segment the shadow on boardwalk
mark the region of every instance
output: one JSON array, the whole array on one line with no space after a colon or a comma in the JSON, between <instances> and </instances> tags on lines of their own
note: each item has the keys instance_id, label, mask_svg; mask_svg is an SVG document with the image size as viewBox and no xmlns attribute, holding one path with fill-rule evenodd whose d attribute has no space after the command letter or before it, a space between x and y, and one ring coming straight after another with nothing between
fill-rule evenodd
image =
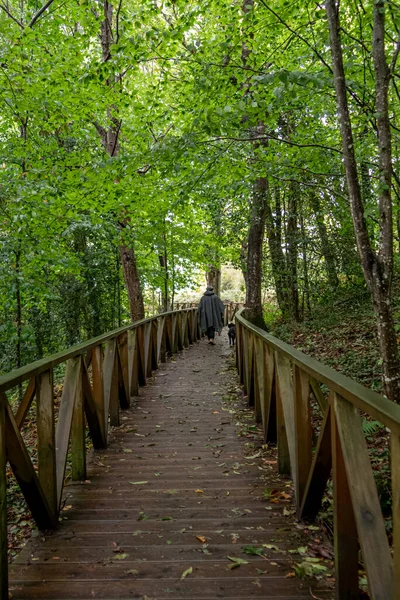
<instances>
[{"instance_id":1,"label":"shadow on boardwalk","mask_svg":"<svg viewBox=\"0 0 400 600\"><path fill-rule=\"evenodd\" d=\"M108 450L94 453L87 483L66 487L62 524L56 532L32 539L13 563L10 574L10 589L13 599L147 599L277 598L284 600L303 598L332 598L332 593L295 577L293 572L291 556L286 551L301 546L300 532L293 527L293 518L283 517L283 511L290 513L290 503L271 504L264 501L265 488L290 490L274 471L274 460L270 461L269 472L260 469L260 435L254 432L254 421L247 418L247 435L239 436L234 410L230 411L226 391L237 382L225 332L214 348L202 341L159 368L152 383L141 390L141 394L122 418L122 427L113 431ZM246 546L262 548L263 556L245 554Z\"/></svg>"}]
</instances>

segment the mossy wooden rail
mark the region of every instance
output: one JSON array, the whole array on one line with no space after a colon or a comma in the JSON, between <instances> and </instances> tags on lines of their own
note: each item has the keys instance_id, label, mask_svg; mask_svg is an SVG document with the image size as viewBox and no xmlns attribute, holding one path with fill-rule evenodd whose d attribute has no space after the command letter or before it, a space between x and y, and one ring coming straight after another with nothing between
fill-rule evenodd
<instances>
[{"instance_id":1,"label":"mossy wooden rail","mask_svg":"<svg viewBox=\"0 0 400 600\"><path fill-rule=\"evenodd\" d=\"M0 377L0 600L8 600L7 519L6 488L6 463L9 463L39 529L48 529L56 526L60 509L67 462L69 451L71 458L71 478L77 481L86 479L86 431L87 427L94 448L106 448L109 426L118 426L120 422L120 409L129 408L131 396L135 396L160 362L165 362L167 356L175 353L195 342L200 338L196 306L172 312L164 313L115 330L59 353L33 363ZM21 434L21 430L34 401L36 406L37 448L37 464L32 461ZM55 408L53 375L54 367L65 364L65 373L57 418ZM5 392L27 382L22 401L14 412ZM232 303L226 306L226 318L232 318L236 308Z\"/></svg>"},{"instance_id":2,"label":"mossy wooden rail","mask_svg":"<svg viewBox=\"0 0 400 600\"><path fill-rule=\"evenodd\" d=\"M370 595L373 600L394 600L400 598L400 406L297 350L255 326L245 319L245 313L242 309L236 314L237 364L241 382L263 428L266 441L277 442L279 471L283 474L291 474L294 483L299 519L314 519L320 510L324 493L332 473L334 521L334 545L336 576L336 597L340 600L359 600L359 553L360 549L367 574ZM393 522L393 556L389 545L360 416L360 410L381 422L390 430ZM313 451L312 413L310 399L312 394L321 411L320 431ZM329 392L326 397L319 384L325 385Z\"/></svg>"}]
</instances>

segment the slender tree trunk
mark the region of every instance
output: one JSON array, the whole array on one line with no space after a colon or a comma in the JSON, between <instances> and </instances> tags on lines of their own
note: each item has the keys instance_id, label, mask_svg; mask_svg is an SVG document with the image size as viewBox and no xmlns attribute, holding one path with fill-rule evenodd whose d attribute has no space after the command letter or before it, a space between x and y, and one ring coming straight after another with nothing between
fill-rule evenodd
<instances>
[{"instance_id":1,"label":"slender tree trunk","mask_svg":"<svg viewBox=\"0 0 400 600\"><path fill-rule=\"evenodd\" d=\"M267 178L258 178L255 184L252 200L252 207L251 218L248 236L248 246L246 272L246 302L247 314L249 318L263 325L262 292L262 255L266 215L266 209L268 189L268 182Z\"/></svg>"},{"instance_id":2,"label":"slender tree trunk","mask_svg":"<svg viewBox=\"0 0 400 600\"><path fill-rule=\"evenodd\" d=\"M16 295L16 326L17 332L16 355L16 368L20 368L22 365L22 314L21 291L21 275L20 271L21 265L20 263L21 259L21 251L19 246L15 253L16 257L15 266L15 273ZM22 385L23 384L19 384L18 389L18 395L19 401L22 401L23 394Z\"/></svg>"},{"instance_id":3,"label":"slender tree trunk","mask_svg":"<svg viewBox=\"0 0 400 600\"><path fill-rule=\"evenodd\" d=\"M162 270L163 282L161 294L161 301L162 311L166 312L170 310L169 295L169 282L168 259L167 245L166 230L166 223L164 218L163 227L163 243L162 254L159 254L159 260L160 266Z\"/></svg>"},{"instance_id":4,"label":"slender tree trunk","mask_svg":"<svg viewBox=\"0 0 400 600\"><path fill-rule=\"evenodd\" d=\"M130 313L132 321L143 319L145 315L143 298L140 281L137 269L136 258L132 247L128 248L125 246L120 246L120 253L124 276L130 302Z\"/></svg>"},{"instance_id":5,"label":"slender tree trunk","mask_svg":"<svg viewBox=\"0 0 400 600\"><path fill-rule=\"evenodd\" d=\"M214 290L217 295L220 295L221 281L221 272L219 268L213 265L208 265L208 271L207 269L206 275L207 285L210 286L214 287Z\"/></svg>"},{"instance_id":6,"label":"slender tree trunk","mask_svg":"<svg viewBox=\"0 0 400 600\"><path fill-rule=\"evenodd\" d=\"M130 313L132 320L135 320L144 318L144 303L140 279L136 261L136 257L134 247L132 241L129 248L123 243L120 248L120 253L125 283L127 290L130 308ZM116 106L110 106L107 111L109 126L105 128L97 124L96 127L101 137L102 143L108 155L111 157L117 156L119 149L119 136L122 123L118 118ZM113 27L113 7L111 3L105 0L103 5L104 17L101 26L101 36L102 54L103 62L109 61L111 57L112 44L114 44ZM130 218L125 218L119 225L123 231ZM114 77L108 81L109 85L114 83Z\"/></svg>"},{"instance_id":7,"label":"slender tree trunk","mask_svg":"<svg viewBox=\"0 0 400 600\"><path fill-rule=\"evenodd\" d=\"M287 291L288 287L285 257L282 248L282 241L281 224L282 218L280 200L280 189L275 190L275 220L270 204L271 197L269 193L266 203L266 230L271 260L272 274L274 279L276 295L278 304L284 319L288 319L288 304Z\"/></svg>"},{"instance_id":8,"label":"slender tree trunk","mask_svg":"<svg viewBox=\"0 0 400 600\"><path fill-rule=\"evenodd\" d=\"M311 207L314 213L321 242L321 248L325 263L326 272L329 286L332 288L338 287L338 279L336 271L335 256L332 246L329 239L321 208L320 201L316 194L310 194L310 201Z\"/></svg>"},{"instance_id":9,"label":"slender tree trunk","mask_svg":"<svg viewBox=\"0 0 400 600\"><path fill-rule=\"evenodd\" d=\"M299 244L298 233L297 196L298 191L296 186L292 185L289 192L288 205L287 232L287 239L288 251L287 256L288 270L289 288L288 293L290 312L290 317L296 321L300 321L299 307L298 284L297 264L298 256L298 242Z\"/></svg>"},{"instance_id":10,"label":"slender tree trunk","mask_svg":"<svg viewBox=\"0 0 400 600\"><path fill-rule=\"evenodd\" d=\"M265 229L267 197L268 193L268 181L266 177L258 177L254 183L251 201L251 215L248 233L246 271L245 276L247 317L261 327L265 328L262 303L262 253ZM246 69L251 52L248 42L254 38L254 34L251 28L246 25L243 29L242 56L242 64ZM242 14L246 20L254 8L254 0L243 0L242 7ZM249 128L249 135L257 137L264 132L265 126L261 121L256 128ZM265 145L255 140L254 148ZM245 95L250 92L250 84L247 90L243 87ZM242 122L246 122L248 117L244 117Z\"/></svg>"},{"instance_id":11,"label":"slender tree trunk","mask_svg":"<svg viewBox=\"0 0 400 600\"><path fill-rule=\"evenodd\" d=\"M348 105L338 11L334 0L326 0L326 10L328 19L336 96L344 159L351 209L357 244L364 276L370 291L377 321L378 336L383 365L383 382L386 395L394 401L400 403L400 364L392 309L391 294L393 267L393 245L391 191L392 168L391 139L388 105L388 88L390 80L390 74L386 59L384 42L385 24L385 0L377 0L374 7L373 42L373 60L376 88L376 104L380 175L381 182L378 200L380 219L380 228L379 251L375 253L371 244L366 224L359 177L357 169L350 113Z\"/></svg>"},{"instance_id":12,"label":"slender tree trunk","mask_svg":"<svg viewBox=\"0 0 400 600\"><path fill-rule=\"evenodd\" d=\"M300 228L302 245L303 263L303 276L304 284L303 299L305 300L305 304L303 300L302 318L304 318L304 311L305 313L304 303L307 310L308 315L311 315L310 294L309 280L308 261L308 250L307 237L304 225L304 220L302 212L300 212Z\"/></svg>"}]
</instances>

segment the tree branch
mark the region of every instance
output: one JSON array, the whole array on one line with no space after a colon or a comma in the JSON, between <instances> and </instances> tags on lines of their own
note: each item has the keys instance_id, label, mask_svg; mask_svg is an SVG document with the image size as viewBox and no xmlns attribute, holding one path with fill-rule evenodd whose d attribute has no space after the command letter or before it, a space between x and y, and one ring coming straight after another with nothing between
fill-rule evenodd
<instances>
[{"instance_id":1,"label":"tree branch","mask_svg":"<svg viewBox=\"0 0 400 600\"><path fill-rule=\"evenodd\" d=\"M40 17L51 5L54 1L55 0L48 0L37 12L32 18L28 25L28 27L33 27L36 22Z\"/></svg>"},{"instance_id":2,"label":"tree branch","mask_svg":"<svg viewBox=\"0 0 400 600\"><path fill-rule=\"evenodd\" d=\"M12 14L8 9L8 8L1 3L0 2L0 7L16 24L23 29L24 29L24 25L16 18L12 15Z\"/></svg>"}]
</instances>

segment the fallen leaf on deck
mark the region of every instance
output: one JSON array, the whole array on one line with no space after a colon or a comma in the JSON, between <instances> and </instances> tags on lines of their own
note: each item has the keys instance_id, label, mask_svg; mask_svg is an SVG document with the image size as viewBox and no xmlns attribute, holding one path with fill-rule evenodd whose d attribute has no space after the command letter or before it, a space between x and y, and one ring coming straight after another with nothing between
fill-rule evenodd
<instances>
[{"instance_id":1,"label":"fallen leaf on deck","mask_svg":"<svg viewBox=\"0 0 400 600\"><path fill-rule=\"evenodd\" d=\"M188 568L188 569L183 572L180 579L183 580L189 575L193 572L193 568L191 567Z\"/></svg>"},{"instance_id":2,"label":"fallen leaf on deck","mask_svg":"<svg viewBox=\"0 0 400 600\"><path fill-rule=\"evenodd\" d=\"M228 554L227 558L231 561L239 566L240 565L249 564L249 562L245 560L238 557L229 556Z\"/></svg>"},{"instance_id":3,"label":"fallen leaf on deck","mask_svg":"<svg viewBox=\"0 0 400 600\"><path fill-rule=\"evenodd\" d=\"M206 541L206 537L202 536L196 536L196 540L197 538L200 542L205 543L206 543L207 539Z\"/></svg>"}]
</instances>

